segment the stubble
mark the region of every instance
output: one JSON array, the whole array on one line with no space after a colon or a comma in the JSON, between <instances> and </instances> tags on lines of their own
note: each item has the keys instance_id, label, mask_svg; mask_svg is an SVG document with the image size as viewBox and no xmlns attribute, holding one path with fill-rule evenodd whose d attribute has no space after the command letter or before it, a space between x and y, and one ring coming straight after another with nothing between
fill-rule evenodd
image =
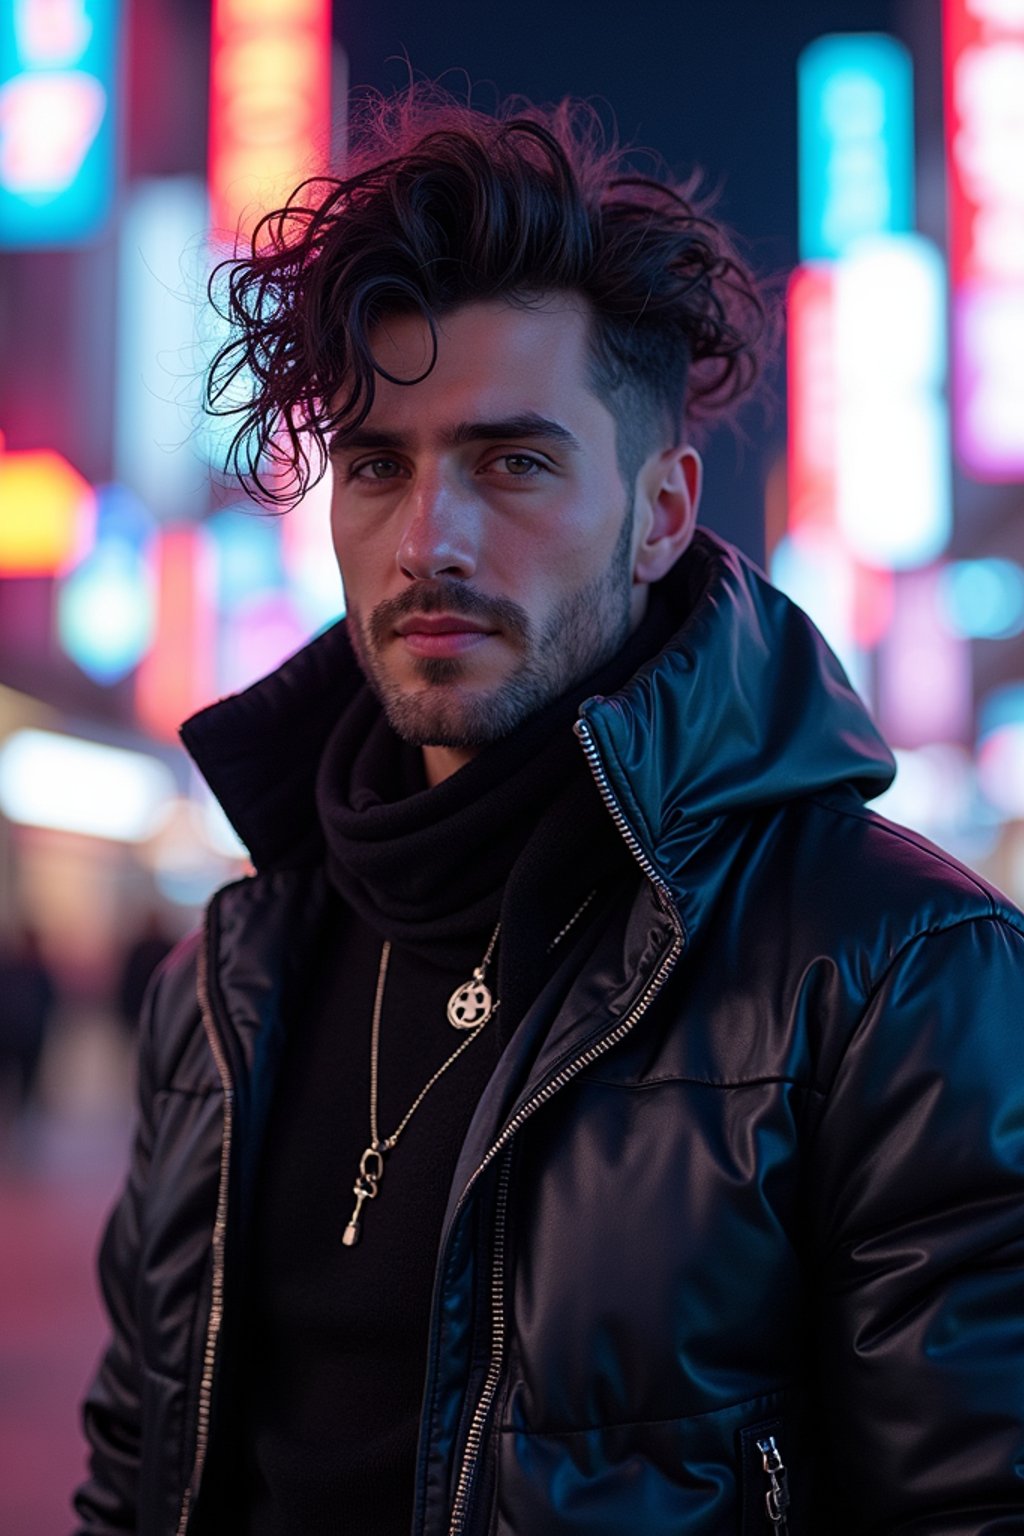
<instances>
[{"instance_id":1,"label":"stubble","mask_svg":"<svg viewBox=\"0 0 1024 1536\"><path fill-rule=\"evenodd\" d=\"M451 578L416 584L399 597L378 605L366 620L350 610L349 631L358 662L398 736L414 745L474 750L505 737L531 716L608 660L623 646L630 632L632 506L627 508L612 557L603 572L561 600L540 632L535 629L524 609L507 598L487 598ZM442 612L485 622L501 632L502 641L520 653L519 663L503 681L489 691L475 689L466 681L468 666L461 658L416 658L415 672L423 686L412 691L389 676L383 654L394 641L394 625L404 616Z\"/></svg>"}]
</instances>

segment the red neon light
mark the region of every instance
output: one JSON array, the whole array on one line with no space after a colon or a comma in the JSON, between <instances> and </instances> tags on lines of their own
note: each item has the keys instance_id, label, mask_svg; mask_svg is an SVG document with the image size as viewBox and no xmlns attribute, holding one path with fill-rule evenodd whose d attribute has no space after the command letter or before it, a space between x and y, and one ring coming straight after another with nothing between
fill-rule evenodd
<instances>
[{"instance_id":1,"label":"red neon light","mask_svg":"<svg viewBox=\"0 0 1024 1536\"><path fill-rule=\"evenodd\" d=\"M330 141L331 0L213 0L209 151L209 185L213 234L248 237L262 213L281 206L299 181L324 169Z\"/></svg>"},{"instance_id":2,"label":"red neon light","mask_svg":"<svg viewBox=\"0 0 1024 1536\"><path fill-rule=\"evenodd\" d=\"M788 390L788 456L789 526L792 531L808 525L834 527L836 517L837 401L834 278L829 266L808 264L798 267L790 280L787 298L788 333L787 354Z\"/></svg>"},{"instance_id":3,"label":"red neon light","mask_svg":"<svg viewBox=\"0 0 1024 1536\"><path fill-rule=\"evenodd\" d=\"M165 529L159 537L156 559L156 630L153 645L141 662L136 675L136 708L140 723L159 739L176 740L178 728L184 719L212 697L214 690L215 621L210 592L210 563L207 537L200 528L183 526Z\"/></svg>"},{"instance_id":4,"label":"red neon light","mask_svg":"<svg viewBox=\"0 0 1024 1536\"><path fill-rule=\"evenodd\" d=\"M983 480L1024 480L1024 391L1020 371L1021 346L1024 341L1024 159L1024 9L1018 0L943 0L946 147L949 193L949 247L953 305L954 433L957 453L968 472Z\"/></svg>"},{"instance_id":5,"label":"red neon light","mask_svg":"<svg viewBox=\"0 0 1024 1536\"><path fill-rule=\"evenodd\" d=\"M1024 188L1019 171L1024 150L1024 8L1003 0L944 0L944 81L946 147L949 181L951 278L955 288L971 280L1024 281Z\"/></svg>"},{"instance_id":6,"label":"red neon light","mask_svg":"<svg viewBox=\"0 0 1024 1536\"><path fill-rule=\"evenodd\" d=\"M788 452L787 475L789 532L798 540L827 533L827 544L812 543L810 547L833 549L849 571L850 611L848 617L852 638L862 651L873 648L887 631L892 619L893 589L891 572L862 565L848 550L837 525L837 474L838 400L834 269L828 264L805 264L792 273L787 296Z\"/></svg>"}]
</instances>

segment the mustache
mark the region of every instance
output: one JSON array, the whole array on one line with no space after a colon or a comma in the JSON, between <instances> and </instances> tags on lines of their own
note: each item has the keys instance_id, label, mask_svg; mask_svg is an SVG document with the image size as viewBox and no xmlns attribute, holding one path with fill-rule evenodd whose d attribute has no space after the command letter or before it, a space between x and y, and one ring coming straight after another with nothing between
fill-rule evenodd
<instances>
[{"instance_id":1,"label":"mustache","mask_svg":"<svg viewBox=\"0 0 1024 1536\"><path fill-rule=\"evenodd\" d=\"M512 638L524 645L528 643L530 635L530 620L524 609L510 599L498 596L486 597L458 581L442 578L435 581L424 581L408 588L397 597L385 600L376 606L370 615L367 627L371 640L380 648L391 638L395 625L401 620L414 615L443 613L470 619L504 631Z\"/></svg>"}]
</instances>

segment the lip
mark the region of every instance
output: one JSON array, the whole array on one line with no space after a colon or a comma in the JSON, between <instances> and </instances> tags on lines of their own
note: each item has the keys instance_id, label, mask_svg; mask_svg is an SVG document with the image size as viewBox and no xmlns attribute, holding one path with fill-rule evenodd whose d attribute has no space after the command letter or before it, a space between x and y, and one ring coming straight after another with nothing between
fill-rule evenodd
<instances>
[{"instance_id":1,"label":"lip","mask_svg":"<svg viewBox=\"0 0 1024 1536\"><path fill-rule=\"evenodd\" d=\"M413 634L435 635L446 634L475 634L486 635L494 632L490 627L463 616L439 614L415 614L401 620L395 627L396 633L405 638Z\"/></svg>"},{"instance_id":2,"label":"lip","mask_svg":"<svg viewBox=\"0 0 1024 1536\"><path fill-rule=\"evenodd\" d=\"M396 625L395 632L410 651L417 655L427 657L448 657L461 655L487 641L496 631L466 617L455 615L431 614L419 614L407 617Z\"/></svg>"}]
</instances>

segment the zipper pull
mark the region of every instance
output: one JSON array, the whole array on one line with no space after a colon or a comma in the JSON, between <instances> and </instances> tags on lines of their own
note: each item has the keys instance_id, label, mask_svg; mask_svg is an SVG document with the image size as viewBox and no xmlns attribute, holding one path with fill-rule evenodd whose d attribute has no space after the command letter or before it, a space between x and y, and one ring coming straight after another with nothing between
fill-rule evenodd
<instances>
[{"instance_id":1,"label":"zipper pull","mask_svg":"<svg viewBox=\"0 0 1024 1536\"><path fill-rule=\"evenodd\" d=\"M768 1436L756 1442L762 1457L764 1471L769 1481L769 1487L765 1496L765 1500L768 1517L777 1536L787 1536L788 1527L787 1514L790 1501L789 1497L787 1472L778 1449L774 1436Z\"/></svg>"}]
</instances>

